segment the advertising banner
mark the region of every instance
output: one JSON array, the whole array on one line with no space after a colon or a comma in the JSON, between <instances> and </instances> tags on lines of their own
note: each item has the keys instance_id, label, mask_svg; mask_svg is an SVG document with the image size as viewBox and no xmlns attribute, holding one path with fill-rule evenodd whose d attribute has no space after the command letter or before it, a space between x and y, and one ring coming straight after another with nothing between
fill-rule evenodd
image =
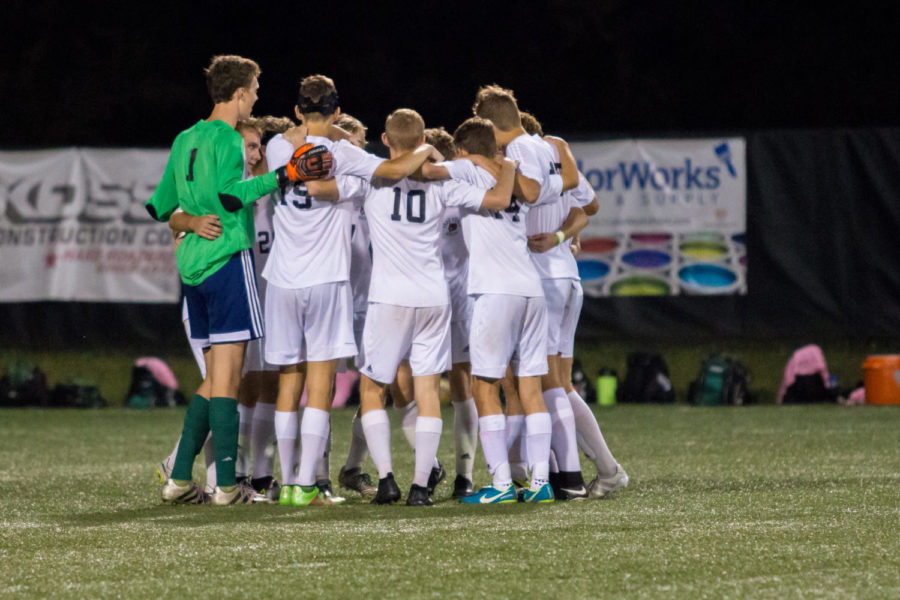
<instances>
[{"instance_id":1,"label":"advertising banner","mask_svg":"<svg viewBox=\"0 0 900 600\"><path fill-rule=\"evenodd\" d=\"M594 189L599 203L599 210L581 236L581 252L578 259L585 294L593 296L638 296L746 294L746 177L745 142L743 138L721 139L626 140L570 144L581 169Z\"/></svg>"},{"instance_id":2,"label":"advertising banner","mask_svg":"<svg viewBox=\"0 0 900 600\"><path fill-rule=\"evenodd\" d=\"M143 207L162 175L168 155L167 151L126 149L98 150L69 149L23 152L0 152L0 302L24 302L50 300L105 302L169 303L178 301L180 286L174 258L173 238L168 226L152 220Z\"/></svg>"}]
</instances>

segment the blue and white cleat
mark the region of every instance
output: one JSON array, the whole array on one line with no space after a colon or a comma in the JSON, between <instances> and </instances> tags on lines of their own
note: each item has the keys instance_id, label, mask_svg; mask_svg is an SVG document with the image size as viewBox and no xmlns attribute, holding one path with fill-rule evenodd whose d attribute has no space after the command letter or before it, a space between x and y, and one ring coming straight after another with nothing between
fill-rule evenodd
<instances>
[{"instance_id":1,"label":"blue and white cleat","mask_svg":"<svg viewBox=\"0 0 900 600\"><path fill-rule=\"evenodd\" d=\"M490 504L513 503L517 502L515 487L511 485L504 489L499 489L492 485L481 488L478 492L460 499L461 503L474 504Z\"/></svg>"},{"instance_id":2,"label":"blue and white cleat","mask_svg":"<svg viewBox=\"0 0 900 600\"><path fill-rule=\"evenodd\" d=\"M556 501L551 485L547 482L537 490L535 491L529 489L525 489L521 501L528 503L547 503Z\"/></svg>"}]
</instances>

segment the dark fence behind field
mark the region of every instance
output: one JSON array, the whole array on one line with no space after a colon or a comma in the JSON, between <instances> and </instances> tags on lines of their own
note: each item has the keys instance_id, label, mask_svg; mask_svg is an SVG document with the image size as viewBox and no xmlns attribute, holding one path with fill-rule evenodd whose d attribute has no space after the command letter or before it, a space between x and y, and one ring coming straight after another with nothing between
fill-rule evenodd
<instances>
[{"instance_id":1,"label":"dark fence behind field","mask_svg":"<svg viewBox=\"0 0 900 600\"><path fill-rule=\"evenodd\" d=\"M846 338L894 337L900 333L900 128L767 131L747 134L747 292L746 296L586 297L578 334L582 341L600 340L605 336L666 339L701 336L756 337L821 335ZM183 343L179 306L91 303L39 302L0 305L0 344L6 346L58 347L146 342L163 345Z\"/></svg>"}]
</instances>

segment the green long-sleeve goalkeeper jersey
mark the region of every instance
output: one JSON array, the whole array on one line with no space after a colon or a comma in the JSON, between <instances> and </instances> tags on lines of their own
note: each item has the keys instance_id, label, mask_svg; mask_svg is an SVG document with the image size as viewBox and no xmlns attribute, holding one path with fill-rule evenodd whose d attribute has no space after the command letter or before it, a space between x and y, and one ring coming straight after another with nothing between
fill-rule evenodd
<instances>
[{"instance_id":1,"label":"green long-sleeve goalkeeper jersey","mask_svg":"<svg viewBox=\"0 0 900 600\"><path fill-rule=\"evenodd\" d=\"M167 221L177 207L195 216L218 214L222 225L222 234L214 240L207 240L195 234L188 234L176 251L177 265L182 281L189 285L198 285L224 265L234 253L251 247L255 236L253 220L252 202L278 188L275 172L243 181L243 141L241 135L222 120L201 121L179 134L174 141L163 177L146 206L153 217L160 221Z\"/></svg>"}]
</instances>

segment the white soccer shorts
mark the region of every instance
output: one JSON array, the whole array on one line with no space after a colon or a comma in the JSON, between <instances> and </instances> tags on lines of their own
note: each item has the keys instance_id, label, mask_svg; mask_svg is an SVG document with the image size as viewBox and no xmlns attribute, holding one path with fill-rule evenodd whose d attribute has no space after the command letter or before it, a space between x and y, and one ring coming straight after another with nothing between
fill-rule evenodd
<instances>
[{"instance_id":1,"label":"white soccer shorts","mask_svg":"<svg viewBox=\"0 0 900 600\"><path fill-rule=\"evenodd\" d=\"M352 296L349 281L322 284L305 288L293 289L281 288L270 283L267 288L265 303L265 319L270 326L266 334L265 361L274 365L290 365L308 361L317 362L354 356L357 352L353 334L353 315Z\"/></svg>"},{"instance_id":2,"label":"white soccer shorts","mask_svg":"<svg viewBox=\"0 0 900 600\"><path fill-rule=\"evenodd\" d=\"M545 294L548 318L547 351L548 356L557 355L574 344L574 331L578 318L583 297L580 282L574 279L542 279L542 286ZM572 340L568 341L563 338L570 324ZM567 310L574 323L566 323ZM569 357L573 350L569 349Z\"/></svg>"},{"instance_id":3,"label":"white soccer shorts","mask_svg":"<svg viewBox=\"0 0 900 600\"><path fill-rule=\"evenodd\" d=\"M571 295L565 308L560 331L560 339L558 351L562 358L571 358L574 354L574 340L580 315L582 309L584 297L583 290L580 281L573 280L575 288L575 293Z\"/></svg>"},{"instance_id":4,"label":"white soccer shorts","mask_svg":"<svg viewBox=\"0 0 900 600\"><path fill-rule=\"evenodd\" d=\"M361 372L375 381L386 384L394 381L399 363L408 356L413 376L419 376L443 373L451 368L450 327L451 305L431 307L408 307L372 302L369 306L364 327L363 344L366 363Z\"/></svg>"},{"instance_id":5,"label":"white soccer shorts","mask_svg":"<svg viewBox=\"0 0 900 600\"><path fill-rule=\"evenodd\" d=\"M469 335L471 322L470 320L451 321L450 327L451 333L451 358L452 364L466 363L470 361Z\"/></svg>"},{"instance_id":6,"label":"white soccer shorts","mask_svg":"<svg viewBox=\"0 0 900 600\"><path fill-rule=\"evenodd\" d=\"M512 363L513 372L520 377L542 376L548 372L547 353L547 313L544 298L496 294L483 294L475 297L470 336L470 355L473 375L495 379L503 378L508 365Z\"/></svg>"}]
</instances>

